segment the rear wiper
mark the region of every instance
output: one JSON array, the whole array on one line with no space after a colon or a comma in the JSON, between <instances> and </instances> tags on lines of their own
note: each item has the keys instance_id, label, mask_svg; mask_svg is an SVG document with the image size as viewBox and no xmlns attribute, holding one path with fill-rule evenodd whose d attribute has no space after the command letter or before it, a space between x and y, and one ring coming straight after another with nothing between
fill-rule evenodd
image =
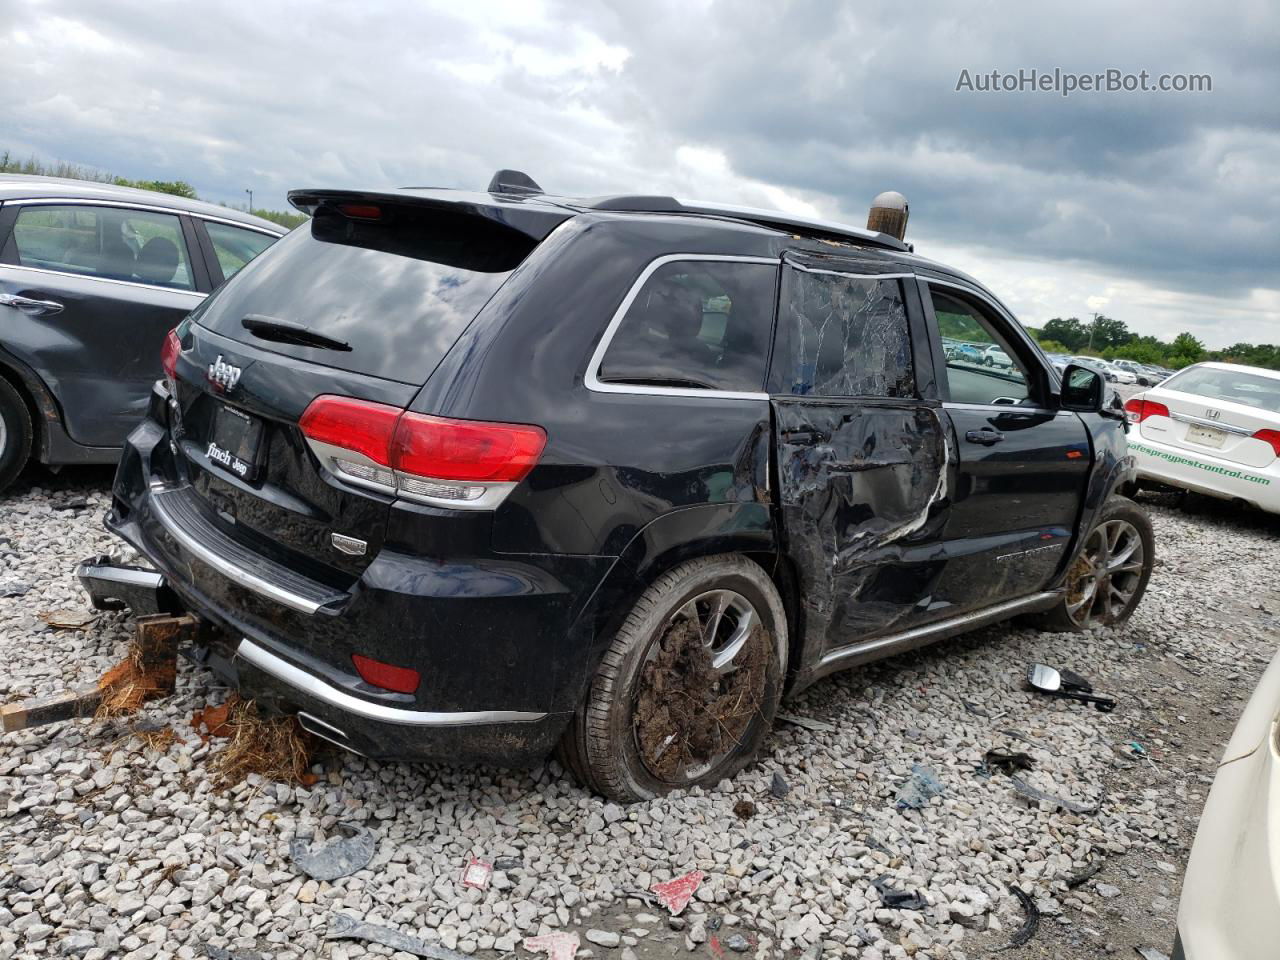
<instances>
[{"instance_id":1,"label":"rear wiper","mask_svg":"<svg viewBox=\"0 0 1280 960\"><path fill-rule=\"evenodd\" d=\"M352 350L350 344L312 330L303 325L263 315L249 314L242 319L242 327L261 339L277 342L323 349L348 352Z\"/></svg>"},{"instance_id":2,"label":"rear wiper","mask_svg":"<svg viewBox=\"0 0 1280 960\"><path fill-rule=\"evenodd\" d=\"M713 385L692 379L659 377L617 377L613 378L599 377L600 382L607 383L618 383L679 388L716 389Z\"/></svg>"}]
</instances>

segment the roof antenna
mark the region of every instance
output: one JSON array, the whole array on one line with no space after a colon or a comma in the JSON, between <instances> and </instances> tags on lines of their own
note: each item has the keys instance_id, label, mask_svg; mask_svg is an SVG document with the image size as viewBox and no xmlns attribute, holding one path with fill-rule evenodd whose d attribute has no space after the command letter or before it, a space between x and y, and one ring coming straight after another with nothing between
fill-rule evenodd
<instances>
[{"instance_id":1,"label":"roof antenna","mask_svg":"<svg viewBox=\"0 0 1280 960\"><path fill-rule=\"evenodd\" d=\"M487 189L489 193L521 194L526 195L544 193L543 189L528 175L520 171L509 169L500 169L493 176Z\"/></svg>"},{"instance_id":2,"label":"roof antenna","mask_svg":"<svg viewBox=\"0 0 1280 960\"><path fill-rule=\"evenodd\" d=\"M872 201L867 222L867 230L882 233L903 241L909 214L909 204L903 195L895 191L887 191L879 194Z\"/></svg>"}]
</instances>

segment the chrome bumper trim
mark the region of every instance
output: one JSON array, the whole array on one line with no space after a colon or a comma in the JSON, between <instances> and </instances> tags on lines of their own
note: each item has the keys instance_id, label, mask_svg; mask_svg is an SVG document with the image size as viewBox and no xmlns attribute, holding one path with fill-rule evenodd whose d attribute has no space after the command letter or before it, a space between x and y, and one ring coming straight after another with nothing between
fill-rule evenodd
<instances>
[{"instance_id":1,"label":"chrome bumper trim","mask_svg":"<svg viewBox=\"0 0 1280 960\"><path fill-rule=\"evenodd\" d=\"M376 721L410 726L445 727L506 723L534 722L545 718L546 712L496 711L441 712L419 711L370 702L340 689L288 662L245 637L239 644L236 657L289 685L337 709Z\"/></svg>"},{"instance_id":2,"label":"chrome bumper trim","mask_svg":"<svg viewBox=\"0 0 1280 960\"><path fill-rule=\"evenodd\" d=\"M184 530L163 506L162 497L152 496L149 503L152 513L164 528L166 532L186 550L202 562L238 585L306 614L315 614L320 608L321 604L277 586L230 562L212 551Z\"/></svg>"}]
</instances>

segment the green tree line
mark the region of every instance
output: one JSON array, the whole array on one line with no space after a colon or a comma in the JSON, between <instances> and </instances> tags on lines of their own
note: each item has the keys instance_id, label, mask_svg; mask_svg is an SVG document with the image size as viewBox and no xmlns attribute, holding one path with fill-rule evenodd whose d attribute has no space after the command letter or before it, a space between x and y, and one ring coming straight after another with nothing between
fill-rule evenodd
<instances>
[{"instance_id":1,"label":"green tree line","mask_svg":"<svg viewBox=\"0 0 1280 960\"><path fill-rule=\"evenodd\" d=\"M1280 370L1280 345L1240 342L1221 350L1210 350L1190 332L1181 332L1168 342L1155 336L1134 334L1123 321L1099 314L1093 321L1083 321L1076 317L1052 319L1039 328L1028 328L1047 352L1100 356L1109 359L1123 359L1175 369L1206 360L1224 361Z\"/></svg>"},{"instance_id":2,"label":"green tree line","mask_svg":"<svg viewBox=\"0 0 1280 960\"><path fill-rule=\"evenodd\" d=\"M45 163L33 156L25 160L16 160L7 149L0 153L0 174L9 173L36 175L104 183L170 194L190 199L199 199L193 186L185 181L137 180L114 175L91 168L65 162ZM254 208L249 213L293 229L308 218L302 213Z\"/></svg>"}]
</instances>

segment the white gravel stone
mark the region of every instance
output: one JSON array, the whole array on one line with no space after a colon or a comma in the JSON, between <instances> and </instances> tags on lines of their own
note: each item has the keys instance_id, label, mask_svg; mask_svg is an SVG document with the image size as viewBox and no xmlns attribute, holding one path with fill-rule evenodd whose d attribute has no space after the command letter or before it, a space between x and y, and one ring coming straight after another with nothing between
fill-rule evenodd
<instances>
[{"instance_id":1,"label":"white gravel stone","mask_svg":"<svg viewBox=\"0 0 1280 960\"><path fill-rule=\"evenodd\" d=\"M81 950L84 958L203 957L202 942L266 956L354 958L391 955L376 945L322 940L336 910L488 958L516 950L522 937L563 929L579 933L601 955L643 935L641 950L703 950L715 916L758 956L809 955L963 957L968 938L1018 926L1007 884L1019 883L1053 920L1102 922L1131 882L1117 869L1071 891L1065 881L1100 857L1111 863L1132 852L1142 875L1173 883L1195 825L1167 815L1171 803L1202 802L1209 783L1185 772L1178 741L1189 729L1173 716L1143 744L1163 756L1159 771L1129 750L1133 714L1185 703L1195 693L1196 670L1235 678L1246 695L1275 645L1276 615L1236 608L1241 596L1280 610L1274 588L1277 528L1193 515L1154 505L1159 561L1145 603L1124 628L1065 638L1007 624L821 682L788 701L787 712L828 721L835 730L818 732L781 724L767 741L761 761L719 787L622 807L580 790L551 760L529 772L372 763L354 755L333 754L310 789L255 782L224 794L215 789L206 765L221 744L203 744L188 723L192 710L225 696L209 673L181 664L176 695L145 708L140 719L171 726L180 739L162 756L146 750L122 722L78 721L0 738L0 959ZM22 597L0 598L0 702L91 682L123 655L132 625L125 614L102 613L83 630L51 630L37 616L43 611L86 608L74 564L98 552L131 559L129 550L102 529L110 474L72 471L7 492L0 514L0 580L31 583ZM331 835L343 821L363 823L379 840L368 868L327 884L306 879L292 866L287 849L294 838ZM1033 660L1070 666L1122 700L1113 716L1026 692L1022 675ZM1021 800L1005 775L977 776L985 751L992 748L1027 751L1037 763L1024 779L1039 790L1102 808L1090 816ZM679 924L638 898L638 892L697 868L707 875ZM934 770L945 790L919 811L895 809L893 799L916 764ZM462 887L457 878L470 856L513 863L483 891ZM919 893L930 906L922 912L886 909L872 881L883 876L890 889ZM1118 768L1150 773L1148 789L1105 790ZM1159 696L1138 692L1156 664L1168 665ZM53 511L50 503L85 496L88 510ZM783 800L768 794L774 771L792 788ZM732 813L743 796L758 808L747 822ZM1174 909L1175 890L1145 899Z\"/></svg>"}]
</instances>

